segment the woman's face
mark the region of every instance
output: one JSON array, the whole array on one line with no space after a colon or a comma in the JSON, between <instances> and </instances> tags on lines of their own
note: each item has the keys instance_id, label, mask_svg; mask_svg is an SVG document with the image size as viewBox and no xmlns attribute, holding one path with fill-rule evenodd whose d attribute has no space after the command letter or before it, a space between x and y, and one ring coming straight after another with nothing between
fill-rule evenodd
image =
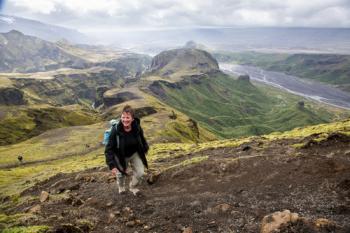
<instances>
[{"instance_id":1,"label":"woman's face","mask_svg":"<svg viewBox=\"0 0 350 233\"><path fill-rule=\"evenodd\" d=\"M123 112L121 116L121 121L124 127L127 128L131 127L132 121L134 120L131 114L126 112Z\"/></svg>"}]
</instances>

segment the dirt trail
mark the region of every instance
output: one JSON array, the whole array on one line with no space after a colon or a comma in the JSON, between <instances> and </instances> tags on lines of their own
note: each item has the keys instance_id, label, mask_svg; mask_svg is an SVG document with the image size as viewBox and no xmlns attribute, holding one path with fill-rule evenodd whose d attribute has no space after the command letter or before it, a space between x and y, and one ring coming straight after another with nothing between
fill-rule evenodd
<instances>
[{"instance_id":1,"label":"dirt trail","mask_svg":"<svg viewBox=\"0 0 350 233\"><path fill-rule=\"evenodd\" d=\"M187 158L208 155L208 159L196 164L175 167L164 172L150 185L145 181L142 185L142 195L136 197L129 193L122 195L117 194L115 181L104 167L73 174L60 174L22 193L22 196L33 195L38 197L43 190L50 193L49 200L42 203L38 200L29 201L8 211L10 213L34 211L36 217L28 220L26 224L31 225L43 224L53 226L54 232L118 232L122 233L149 232L183 232L186 227L191 227L193 232L259 232L262 218L270 213L287 209L309 219L325 218L335 222L338 228L323 232L350 232L350 137L332 137L319 143L307 143L304 149L295 149L292 145L294 141L277 141L269 143L252 143L247 147L213 149L188 155ZM155 161L153 168L162 165L175 163L173 159ZM289 228L280 232L301 232ZM39 205L41 209L37 210L32 208Z\"/></svg>"}]
</instances>

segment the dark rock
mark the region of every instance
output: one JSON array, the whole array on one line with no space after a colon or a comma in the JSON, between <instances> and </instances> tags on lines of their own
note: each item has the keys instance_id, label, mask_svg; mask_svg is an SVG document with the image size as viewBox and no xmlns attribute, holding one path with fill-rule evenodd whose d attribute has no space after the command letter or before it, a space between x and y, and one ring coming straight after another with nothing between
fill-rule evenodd
<instances>
[{"instance_id":1,"label":"dark rock","mask_svg":"<svg viewBox=\"0 0 350 233\"><path fill-rule=\"evenodd\" d=\"M65 224L58 226L54 227L52 231L54 232L52 233L84 233L84 231L79 228L78 227L71 224Z\"/></svg>"},{"instance_id":2,"label":"dark rock","mask_svg":"<svg viewBox=\"0 0 350 233\"><path fill-rule=\"evenodd\" d=\"M23 160L23 156L22 155L18 155L18 157L17 158L20 163L22 163Z\"/></svg>"},{"instance_id":3,"label":"dark rock","mask_svg":"<svg viewBox=\"0 0 350 233\"><path fill-rule=\"evenodd\" d=\"M82 199L77 198L73 198L71 205L74 206L80 206L85 203L83 202L85 201L80 200Z\"/></svg>"},{"instance_id":4,"label":"dark rock","mask_svg":"<svg viewBox=\"0 0 350 233\"><path fill-rule=\"evenodd\" d=\"M80 188L80 184L78 183L74 183L68 186L67 187L66 189L69 190L78 190Z\"/></svg>"},{"instance_id":5,"label":"dark rock","mask_svg":"<svg viewBox=\"0 0 350 233\"><path fill-rule=\"evenodd\" d=\"M105 106L108 107L115 105L131 100L136 99L140 99L140 97L135 94L131 92L127 92L127 91L125 92L121 92L116 94L112 96L105 96L103 97L103 101Z\"/></svg>"},{"instance_id":6,"label":"dark rock","mask_svg":"<svg viewBox=\"0 0 350 233\"><path fill-rule=\"evenodd\" d=\"M147 178L147 183L150 184L150 185L155 183L158 179L160 175L160 173L154 173L150 174Z\"/></svg>"},{"instance_id":7,"label":"dark rock","mask_svg":"<svg viewBox=\"0 0 350 233\"><path fill-rule=\"evenodd\" d=\"M297 108L303 109L305 105L304 101L299 101L297 105L299 107Z\"/></svg>"},{"instance_id":8,"label":"dark rock","mask_svg":"<svg viewBox=\"0 0 350 233\"><path fill-rule=\"evenodd\" d=\"M0 88L0 105L22 105L26 104L26 101L24 99L24 93L20 90L16 88L8 87L4 88Z\"/></svg>"},{"instance_id":9,"label":"dark rock","mask_svg":"<svg viewBox=\"0 0 350 233\"><path fill-rule=\"evenodd\" d=\"M176 113L172 110L172 112L169 116L169 118L174 120L178 118L177 117Z\"/></svg>"},{"instance_id":10,"label":"dark rock","mask_svg":"<svg viewBox=\"0 0 350 233\"><path fill-rule=\"evenodd\" d=\"M248 75L241 75L238 77L238 81L250 82L250 76Z\"/></svg>"},{"instance_id":11,"label":"dark rock","mask_svg":"<svg viewBox=\"0 0 350 233\"><path fill-rule=\"evenodd\" d=\"M1 196L0 199L0 203L5 203L10 201L11 199L11 197L9 196Z\"/></svg>"},{"instance_id":12,"label":"dark rock","mask_svg":"<svg viewBox=\"0 0 350 233\"><path fill-rule=\"evenodd\" d=\"M196 121L192 119L189 119L188 121L188 125L189 127L194 133L196 137L196 139L199 139L199 129L198 125Z\"/></svg>"},{"instance_id":13,"label":"dark rock","mask_svg":"<svg viewBox=\"0 0 350 233\"><path fill-rule=\"evenodd\" d=\"M139 118L140 118L151 115L157 113L157 112L153 107L149 106L144 106L146 107L136 108L135 109L135 116Z\"/></svg>"}]
</instances>

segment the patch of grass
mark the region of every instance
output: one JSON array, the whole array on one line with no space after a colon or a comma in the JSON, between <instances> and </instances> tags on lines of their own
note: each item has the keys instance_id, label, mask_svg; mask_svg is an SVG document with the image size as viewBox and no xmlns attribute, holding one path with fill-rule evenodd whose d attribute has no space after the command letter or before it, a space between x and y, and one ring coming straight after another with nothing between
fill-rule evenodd
<instances>
[{"instance_id":1,"label":"patch of grass","mask_svg":"<svg viewBox=\"0 0 350 233\"><path fill-rule=\"evenodd\" d=\"M1 232L14 233L23 233L21 232L28 233L43 233L48 231L50 227L46 226L27 226L29 227L20 226L18 225L22 225L21 221L22 222L27 218L34 217L34 215L25 213L19 213L21 214L8 215L4 214L0 214L0 230Z\"/></svg>"},{"instance_id":2,"label":"patch of grass","mask_svg":"<svg viewBox=\"0 0 350 233\"><path fill-rule=\"evenodd\" d=\"M17 227L7 228L2 231L4 233L43 233L48 232L50 228L48 226L40 225L41 226L37 226L21 227Z\"/></svg>"},{"instance_id":3,"label":"patch of grass","mask_svg":"<svg viewBox=\"0 0 350 233\"><path fill-rule=\"evenodd\" d=\"M329 135L328 133L321 133L321 134L317 136L317 137L313 139L313 141L318 143L323 141L327 139Z\"/></svg>"},{"instance_id":4,"label":"patch of grass","mask_svg":"<svg viewBox=\"0 0 350 233\"><path fill-rule=\"evenodd\" d=\"M268 135L264 135L264 138L266 138L270 140L282 139L295 138L304 138L314 134L326 135L337 132L347 135L349 135L350 133L350 119L345 120L341 121L327 124L322 124L311 126L300 128L296 128L290 131L288 131L280 133L278 132L272 133Z\"/></svg>"},{"instance_id":5,"label":"patch of grass","mask_svg":"<svg viewBox=\"0 0 350 233\"><path fill-rule=\"evenodd\" d=\"M0 165L20 165L17 159L17 155L23 155L23 163L54 159L82 154L84 154L93 149L100 148L105 127L103 124L94 124L95 125L69 127L51 130L29 140L13 145L0 147Z\"/></svg>"},{"instance_id":6,"label":"patch of grass","mask_svg":"<svg viewBox=\"0 0 350 233\"><path fill-rule=\"evenodd\" d=\"M98 117L91 113L85 111L77 106L71 109L68 109L64 107L60 108L44 106L42 107L33 107L1 108L7 113L5 117L0 120L0 145L6 145L16 143L40 134L50 129L52 129L70 126L83 125L87 125L95 123L98 121Z\"/></svg>"},{"instance_id":7,"label":"patch of grass","mask_svg":"<svg viewBox=\"0 0 350 233\"><path fill-rule=\"evenodd\" d=\"M159 132L160 136L168 138L169 141L192 142L195 142L199 140L194 129L191 129L188 124L182 122L176 121L169 121L165 126L163 130Z\"/></svg>"},{"instance_id":8,"label":"patch of grass","mask_svg":"<svg viewBox=\"0 0 350 233\"><path fill-rule=\"evenodd\" d=\"M18 222L20 218L27 215L28 214L18 214L12 215L0 214L0 224L3 225L7 225L12 226Z\"/></svg>"},{"instance_id":9,"label":"patch of grass","mask_svg":"<svg viewBox=\"0 0 350 233\"><path fill-rule=\"evenodd\" d=\"M151 146L147 156L147 159L151 162L155 161L155 160L178 156L180 154L184 154L188 153L196 148L197 148L195 144L189 143L158 143Z\"/></svg>"},{"instance_id":10,"label":"patch of grass","mask_svg":"<svg viewBox=\"0 0 350 233\"><path fill-rule=\"evenodd\" d=\"M0 87L12 87L13 85L11 80L5 76L4 76L0 74Z\"/></svg>"},{"instance_id":11,"label":"patch of grass","mask_svg":"<svg viewBox=\"0 0 350 233\"><path fill-rule=\"evenodd\" d=\"M293 144L292 147L296 149L300 149L304 148L306 144L304 143L295 143L297 144Z\"/></svg>"},{"instance_id":12,"label":"patch of grass","mask_svg":"<svg viewBox=\"0 0 350 233\"><path fill-rule=\"evenodd\" d=\"M93 151L87 154L51 161L53 162L44 162L33 165L22 166L9 169L0 169L0 193L2 196L9 195L15 195L32 186L36 183L47 179L59 173L67 173L85 170L89 168L97 167L105 165L105 159L103 153L103 148Z\"/></svg>"}]
</instances>

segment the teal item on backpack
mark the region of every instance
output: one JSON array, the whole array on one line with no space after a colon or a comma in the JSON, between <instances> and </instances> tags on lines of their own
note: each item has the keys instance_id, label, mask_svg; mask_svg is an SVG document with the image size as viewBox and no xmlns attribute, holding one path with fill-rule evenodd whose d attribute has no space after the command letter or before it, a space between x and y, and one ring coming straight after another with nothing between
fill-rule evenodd
<instances>
[{"instance_id":1,"label":"teal item on backpack","mask_svg":"<svg viewBox=\"0 0 350 233\"><path fill-rule=\"evenodd\" d=\"M105 130L102 144L104 145L108 145L107 144L109 140L109 137L114 126L115 126L119 123L119 119L111 119L113 120L109 120L111 121L109 122L111 126L109 129Z\"/></svg>"}]
</instances>

